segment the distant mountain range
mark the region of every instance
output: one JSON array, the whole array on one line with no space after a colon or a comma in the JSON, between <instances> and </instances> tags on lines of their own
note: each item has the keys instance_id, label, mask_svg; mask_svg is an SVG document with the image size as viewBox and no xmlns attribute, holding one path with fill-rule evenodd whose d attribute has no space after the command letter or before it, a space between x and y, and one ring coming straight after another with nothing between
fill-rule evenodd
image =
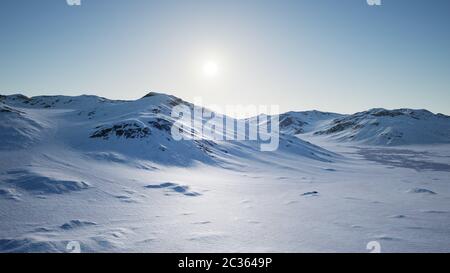
<instances>
[{"instance_id":1,"label":"distant mountain range","mask_svg":"<svg viewBox=\"0 0 450 273\"><path fill-rule=\"evenodd\" d=\"M134 101L112 100L95 96L40 96L29 98L23 95L0 96L0 137L2 141L0 148L25 147L44 139L46 133L63 129L64 142L83 144L87 149L89 145L101 146L111 144L117 149L128 150L136 143L123 142L127 139L139 139L146 143L143 147L135 149L132 153L141 153L152 151L153 156L160 157L165 151L174 151L172 160L185 161L184 157L209 161L213 157L222 157L232 152L239 154L240 149L236 146L253 145L244 141L219 145L213 140L206 138L193 139L190 143L173 141L170 136L170 129L175 121L170 115L172 107L181 103L192 108L192 104L170 95L151 92L142 98ZM434 114L426 110L401 109L389 110L378 108L349 115L316 111L288 112L279 115L279 119L282 148L297 147L286 150L295 153L297 149L303 150L306 148L314 150L313 155L322 158L323 151L318 147L301 140L303 134L326 138L333 141L365 144L370 145L404 145L450 143L450 117L442 114Z\"/></svg>"}]
</instances>

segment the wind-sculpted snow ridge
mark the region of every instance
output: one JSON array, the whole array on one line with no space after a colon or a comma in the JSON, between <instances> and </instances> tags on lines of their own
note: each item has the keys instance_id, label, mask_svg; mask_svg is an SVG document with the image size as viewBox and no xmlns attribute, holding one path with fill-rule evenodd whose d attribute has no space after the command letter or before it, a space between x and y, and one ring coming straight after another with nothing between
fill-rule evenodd
<instances>
[{"instance_id":1,"label":"wind-sculpted snow ridge","mask_svg":"<svg viewBox=\"0 0 450 273\"><path fill-rule=\"evenodd\" d=\"M49 128L49 123L45 120L40 118L39 113L16 107L5 104L0 104L0 149L12 149L25 148L37 143L43 136L42 131Z\"/></svg>"},{"instance_id":2,"label":"wind-sculpted snow ridge","mask_svg":"<svg viewBox=\"0 0 450 273\"><path fill-rule=\"evenodd\" d=\"M186 196L190 196L193 197L201 195L201 194L190 190L189 187L190 186L185 186L170 182L164 182L164 183L153 185L149 185L145 186L145 188L150 189L164 189L175 192L176 193L182 194Z\"/></svg>"},{"instance_id":3,"label":"wind-sculpted snow ridge","mask_svg":"<svg viewBox=\"0 0 450 273\"><path fill-rule=\"evenodd\" d=\"M325 126L315 132L315 135L327 136L333 139L344 142L357 142L362 144L379 145L401 145L424 144L450 143L450 117L442 114L434 114L426 110L401 109L389 110L378 108L334 119Z\"/></svg>"},{"instance_id":4,"label":"wind-sculpted snow ridge","mask_svg":"<svg viewBox=\"0 0 450 273\"><path fill-rule=\"evenodd\" d=\"M0 197L1 197L13 200L20 200L20 194L18 194L16 190L11 188L0 188Z\"/></svg>"},{"instance_id":5,"label":"wind-sculpted snow ridge","mask_svg":"<svg viewBox=\"0 0 450 273\"><path fill-rule=\"evenodd\" d=\"M97 225L95 222L79 220L78 219L76 220L72 220L60 226L61 229L68 230L74 229L81 228L89 226L93 226Z\"/></svg>"},{"instance_id":6,"label":"wind-sculpted snow ridge","mask_svg":"<svg viewBox=\"0 0 450 273\"><path fill-rule=\"evenodd\" d=\"M17 171L12 171L8 172L4 178L4 182L8 185L12 186L20 190L31 193L40 194L59 194L82 190L87 189L90 187L89 183L83 181L72 179L73 180L64 179L57 177L51 177L43 175L37 173L33 173L25 170L19 170Z\"/></svg>"}]
</instances>

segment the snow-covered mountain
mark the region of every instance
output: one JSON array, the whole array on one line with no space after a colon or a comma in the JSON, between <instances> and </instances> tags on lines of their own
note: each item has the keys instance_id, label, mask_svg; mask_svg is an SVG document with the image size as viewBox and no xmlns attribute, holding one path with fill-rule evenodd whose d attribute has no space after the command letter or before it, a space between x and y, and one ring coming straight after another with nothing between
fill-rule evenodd
<instances>
[{"instance_id":1,"label":"snow-covered mountain","mask_svg":"<svg viewBox=\"0 0 450 273\"><path fill-rule=\"evenodd\" d=\"M357 142L362 144L381 145L400 145L423 144L450 143L450 117L442 114L434 114L426 110L401 109L389 110L379 108L344 116L334 119L323 127L318 129L313 133L316 135L323 135L342 142Z\"/></svg>"},{"instance_id":2,"label":"snow-covered mountain","mask_svg":"<svg viewBox=\"0 0 450 273\"><path fill-rule=\"evenodd\" d=\"M187 141L174 141L171 135L171 129L176 120L171 115L172 107L182 104L193 110L194 105L173 96L157 93L150 93L142 98L134 101L115 101L93 96L68 97L64 96L43 96L28 98L22 95L3 96L0 98L2 110L0 128L3 133L2 137L4 146L25 146L37 143L41 138L52 139L52 143L60 143L89 153L115 152L129 157L148 160L164 164L187 165L195 161L206 163L214 163L227 162L237 156L257 157L259 143L254 141L217 141L205 131L200 137L193 138ZM290 135L281 133L279 154L290 154L320 160L331 160L332 153ZM189 135L192 131L197 137L199 134L192 124L184 124L184 134ZM223 135L234 133L225 131L219 133ZM205 118L201 123L206 123Z\"/></svg>"},{"instance_id":3,"label":"snow-covered mountain","mask_svg":"<svg viewBox=\"0 0 450 273\"><path fill-rule=\"evenodd\" d=\"M41 136L37 132L51 129L48 121L41 114L43 109L66 112L65 117L77 122L76 126L83 126L74 131L87 131L91 140L108 140L114 142L113 147L117 148L120 143L133 143L118 141L125 139L143 140L150 144L152 151L160 150L164 151L182 148L172 146L184 145L179 143L172 144L169 136L174 120L170 115L172 107L181 103L192 109L194 105L173 96L156 93L150 93L141 99L134 101L116 101L94 96L80 96L76 97L60 96L41 96L30 98L20 95L0 96L0 107L2 123L2 128L1 132L4 146L23 146L34 142ZM279 115L280 132L282 136L282 142L291 141L302 142L288 136L312 133L317 136L325 136L341 142L358 142L363 144L382 145L398 145L444 143L450 143L450 117L442 114L434 114L426 110L401 109L391 110L378 108L349 115L316 111L288 112ZM196 150L206 152L213 150L216 143L212 140L205 139L191 142L197 147L193 150L187 147L188 157L200 158L204 156ZM218 154L227 153L225 148L214 150ZM264 114L247 120L266 118ZM76 141L86 139L82 135ZM301 145L307 146L310 144L302 143Z\"/></svg>"},{"instance_id":4,"label":"snow-covered mountain","mask_svg":"<svg viewBox=\"0 0 450 273\"><path fill-rule=\"evenodd\" d=\"M426 110L403 109L389 110L379 108L348 115L316 111L288 112L279 115L280 132L287 135L291 135L306 139L325 138L329 141L335 141L340 143L377 145L380 146L392 146L426 144L437 144L450 143L450 117L442 114L434 114Z\"/></svg>"},{"instance_id":5,"label":"snow-covered mountain","mask_svg":"<svg viewBox=\"0 0 450 273\"><path fill-rule=\"evenodd\" d=\"M148 251L152 252L181 251L189 252L220 251L232 252L301 251L348 251L365 252L367 241L381 241L384 251L448 251L450 226L448 174L450 170L448 145L429 145L425 151L416 148L409 150L380 147L355 147L355 140L370 144L448 143L448 117L415 110L374 110L349 116L315 111L285 113L279 116L280 124L279 149L265 153L260 150L261 141L237 140L215 140L208 129L200 135L198 128L187 122L180 131L187 140L175 141L170 133L176 122L170 113L175 105L183 105L192 110L195 106L172 95L150 93L140 99L132 101L111 100L94 96L42 96L29 98L22 95L0 96L0 252L65 252L69 243L79 243L83 252ZM383 132L388 128L403 132L402 141L386 141ZM265 115L242 120L231 119L236 124L254 121L260 124L268 121ZM314 139L330 140L326 149L301 139L307 136L314 143ZM232 133L224 129L223 136Z\"/></svg>"},{"instance_id":6,"label":"snow-covered mountain","mask_svg":"<svg viewBox=\"0 0 450 273\"><path fill-rule=\"evenodd\" d=\"M323 112L315 110L310 111L292 112L283 113L279 115L280 127L280 131L289 134L294 135L306 133L313 131L334 119L342 117L343 115L335 113Z\"/></svg>"}]
</instances>

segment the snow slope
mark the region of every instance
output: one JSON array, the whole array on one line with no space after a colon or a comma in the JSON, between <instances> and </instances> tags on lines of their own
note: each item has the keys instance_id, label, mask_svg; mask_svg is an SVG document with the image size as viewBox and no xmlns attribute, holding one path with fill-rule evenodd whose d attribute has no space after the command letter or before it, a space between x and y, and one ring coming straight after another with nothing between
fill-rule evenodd
<instances>
[{"instance_id":1,"label":"snow slope","mask_svg":"<svg viewBox=\"0 0 450 273\"><path fill-rule=\"evenodd\" d=\"M41 137L44 137L39 133L50 127L49 122L43 118L39 118L39 114L32 111L29 112L23 111L18 108L1 103L0 104L0 139L2 140L0 143L0 148L7 149L24 148L38 142Z\"/></svg>"},{"instance_id":2,"label":"snow slope","mask_svg":"<svg viewBox=\"0 0 450 273\"><path fill-rule=\"evenodd\" d=\"M73 242L79 243L83 252L104 252L141 251L145 252L194 251L256 252L260 251L325 252L366 252L366 243L379 240L385 252L433 251L448 252L450 243L450 203L449 170L450 146L444 144L401 148L339 146L331 139L313 135L315 131L345 116L317 112L291 113L280 116L280 121L290 116L298 120L281 125L280 148L273 152L260 152L258 141L217 141L206 135L199 139L173 141L169 129L174 121L170 114L171 108L180 103L192 108L192 104L165 94L151 93L136 101L115 101L93 96L45 96L29 98L20 95L0 96L0 252L67 252ZM309 142L300 139L296 135L300 128L307 135ZM431 117L425 121L431 126L444 126Z\"/></svg>"}]
</instances>

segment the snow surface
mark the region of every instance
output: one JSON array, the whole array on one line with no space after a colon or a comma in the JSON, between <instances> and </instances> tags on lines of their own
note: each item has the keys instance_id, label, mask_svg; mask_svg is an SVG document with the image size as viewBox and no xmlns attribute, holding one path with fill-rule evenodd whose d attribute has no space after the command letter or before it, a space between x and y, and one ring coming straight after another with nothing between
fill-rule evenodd
<instances>
[{"instance_id":1,"label":"snow surface","mask_svg":"<svg viewBox=\"0 0 450 273\"><path fill-rule=\"evenodd\" d=\"M194 106L170 95L152 93L135 101L115 101L93 96L45 96L29 98L21 95L0 96L0 252L66 252L68 242L78 241L83 252L365 252L369 241L380 241L382 252L450 252L450 155L449 118L422 110L399 109L395 110L374 109L352 115L343 115L316 111L290 112L280 115L280 148L274 152L261 152L256 141L217 141L209 138L174 141L168 129L174 124L169 112L176 103Z\"/></svg>"}]
</instances>

